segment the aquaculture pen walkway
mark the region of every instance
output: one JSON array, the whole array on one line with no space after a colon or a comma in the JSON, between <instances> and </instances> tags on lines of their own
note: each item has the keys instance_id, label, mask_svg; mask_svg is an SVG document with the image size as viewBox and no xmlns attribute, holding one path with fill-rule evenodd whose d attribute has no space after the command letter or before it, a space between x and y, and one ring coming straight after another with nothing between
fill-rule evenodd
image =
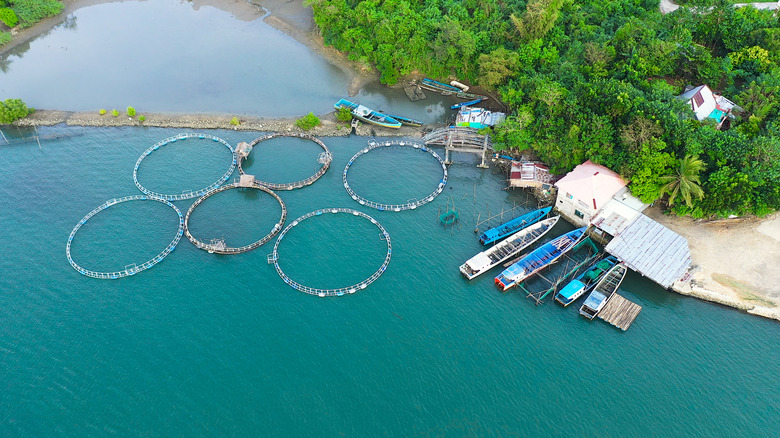
<instances>
[{"instance_id":1,"label":"aquaculture pen walkway","mask_svg":"<svg viewBox=\"0 0 780 438\"><path fill-rule=\"evenodd\" d=\"M617 293L613 293L597 316L601 319L624 331L628 329L640 312L642 307L624 298Z\"/></svg>"},{"instance_id":2,"label":"aquaculture pen walkway","mask_svg":"<svg viewBox=\"0 0 780 438\"><path fill-rule=\"evenodd\" d=\"M262 181L256 179L256 183L273 190L292 190L310 185L319 179L328 169L332 161L332 154L328 148L322 141L315 137L304 133L281 133L275 132L256 138L243 149L238 160L238 168L241 175L245 174L242 165L243 158L247 157L255 146L263 141L279 137L290 137L306 139L315 143L323 149L323 152L319 154L317 161L323 166L313 175L303 180L289 183L274 183Z\"/></svg>"},{"instance_id":3,"label":"aquaculture pen walkway","mask_svg":"<svg viewBox=\"0 0 780 438\"><path fill-rule=\"evenodd\" d=\"M451 127L442 128L435 130L425 135L423 139L426 145L437 145L445 147L445 164L451 164L449 152L463 152L472 153L480 155L482 160L478 167L487 168L485 161L485 157L488 150L492 148L491 136L479 134L477 129L465 127Z\"/></svg>"},{"instance_id":4,"label":"aquaculture pen walkway","mask_svg":"<svg viewBox=\"0 0 780 438\"><path fill-rule=\"evenodd\" d=\"M255 183L252 187L247 187L238 182L232 184L226 185L210 191L194 202L187 212L184 221L184 228L185 234L188 239L193 245L210 253L227 254L238 254L249 251L263 245L273 238L281 229L286 219L287 213L286 205L276 193L264 186ZM230 247L225 245L223 241L207 243L201 241L193 236L189 230L189 218L197 206L210 197L220 192L236 188L251 188L260 190L274 197L281 207L281 217L269 233L259 240L248 245L240 247Z\"/></svg>"}]
</instances>

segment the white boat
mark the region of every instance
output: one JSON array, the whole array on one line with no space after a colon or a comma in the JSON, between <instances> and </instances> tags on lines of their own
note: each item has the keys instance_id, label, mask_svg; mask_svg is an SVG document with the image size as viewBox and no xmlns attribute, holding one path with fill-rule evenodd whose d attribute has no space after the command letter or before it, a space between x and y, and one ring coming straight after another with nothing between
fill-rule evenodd
<instances>
[{"instance_id":1,"label":"white boat","mask_svg":"<svg viewBox=\"0 0 780 438\"><path fill-rule=\"evenodd\" d=\"M469 281L476 277L508 259L516 255L546 234L559 221L559 216L556 216L527 227L511 235L511 236L485 251L481 252L470 259L460 266L461 272Z\"/></svg>"},{"instance_id":2,"label":"white boat","mask_svg":"<svg viewBox=\"0 0 780 438\"><path fill-rule=\"evenodd\" d=\"M621 262L611 268L596 285L581 307L579 313L587 318L592 320L601 310L612 295L617 291L627 272L627 268L625 264Z\"/></svg>"}]
</instances>

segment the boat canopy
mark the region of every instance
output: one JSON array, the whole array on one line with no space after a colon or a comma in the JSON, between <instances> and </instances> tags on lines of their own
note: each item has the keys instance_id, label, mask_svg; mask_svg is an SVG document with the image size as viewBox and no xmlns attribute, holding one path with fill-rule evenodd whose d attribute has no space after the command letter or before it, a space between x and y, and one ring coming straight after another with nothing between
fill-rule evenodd
<instances>
[{"instance_id":1,"label":"boat canopy","mask_svg":"<svg viewBox=\"0 0 780 438\"><path fill-rule=\"evenodd\" d=\"M560 296L568 300L572 298L576 293L582 290L586 286L581 281L577 280L573 280L563 288L558 294Z\"/></svg>"}]
</instances>

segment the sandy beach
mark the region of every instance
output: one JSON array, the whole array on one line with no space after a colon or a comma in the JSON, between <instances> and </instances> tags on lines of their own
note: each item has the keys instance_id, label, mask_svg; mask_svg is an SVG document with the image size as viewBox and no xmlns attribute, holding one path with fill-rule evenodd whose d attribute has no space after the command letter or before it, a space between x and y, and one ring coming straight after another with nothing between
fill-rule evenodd
<instances>
[{"instance_id":1,"label":"sandy beach","mask_svg":"<svg viewBox=\"0 0 780 438\"><path fill-rule=\"evenodd\" d=\"M776 213L766 218L732 219L707 222L665 215L655 206L644 213L688 239L693 261L690 281L676 284L673 288L676 292L740 309L753 314L780 320L780 251L780 214ZM344 55L324 45L313 22L311 10L298 1L272 0L192 0L193 8L208 6L227 11L240 20L253 20L262 17L270 25L291 36L344 71L350 79L349 94L355 95L365 83L378 80L378 74L374 68L349 61ZM116 117L89 112L48 111L43 110L15 123L20 126L41 126L61 123L84 126L148 126L199 129L228 129L262 131L298 131L293 119L242 119L239 126L230 125L231 116L204 115L143 114L147 119L143 122L123 115ZM0 48L0 55L61 23L72 12L82 7L122 0L63 0L65 8L63 13L14 34L14 40ZM332 113L319 116L323 124L308 132L316 136L331 136L348 135L351 129L346 123L336 121ZM369 125L361 125L356 131L356 135L375 136L404 136L419 137L423 132L418 128L384 129Z\"/></svg>"}]
</instances>

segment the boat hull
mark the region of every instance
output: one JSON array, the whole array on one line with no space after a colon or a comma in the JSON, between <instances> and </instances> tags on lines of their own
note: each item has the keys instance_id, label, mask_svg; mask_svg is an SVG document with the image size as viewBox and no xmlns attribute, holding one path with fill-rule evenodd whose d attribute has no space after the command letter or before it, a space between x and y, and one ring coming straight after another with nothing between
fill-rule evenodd
<instances>
[{"instance_id":1,"label":"boat hull","mask_svg":"<svg viewBox=\"0 0 780 438\"><path fill-rule=\"evenodd\" d=\"M484 232L479 238L480 242L485 245L495 242L513 233L537 222L550 213L552 207L548 207L536 210L520 216L499 226Z\"/></svg>"},{"instance_id":2,"label":"boat hull","mask_svg":"<svg viewBox=\"0 0 780 438\"><path fill-rule=\"evenodd\" d=\"M579 313L583 316L591 320L595 318L612 295L617 291L627 272L627 266L623 263L618 263L609 270L597 284L591 293L580 308Z\"/></svg>"}]
</instances>

